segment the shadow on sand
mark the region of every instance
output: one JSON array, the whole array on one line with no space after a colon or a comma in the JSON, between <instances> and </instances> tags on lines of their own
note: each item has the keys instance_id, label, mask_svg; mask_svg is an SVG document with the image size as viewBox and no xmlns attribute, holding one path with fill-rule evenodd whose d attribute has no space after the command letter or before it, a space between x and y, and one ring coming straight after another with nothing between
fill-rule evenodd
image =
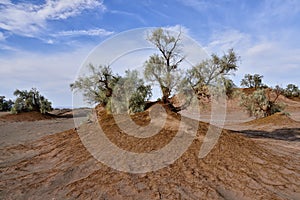
<instances>
[{"instance_id":1,"label":"shadow on sand","mask_svg":"<svg viewBox=\"0 0 300 200\"><path fill-rule=\"evenodd\" d=\"M238 133L242 133L242 134L252 138L269 138L278 140L293 141L300 141L300 128L280 128L282 129L277 129L273 131L268 132L268 131L256 130L252 130L234 131Z\"/></svg>"}]
</instances>

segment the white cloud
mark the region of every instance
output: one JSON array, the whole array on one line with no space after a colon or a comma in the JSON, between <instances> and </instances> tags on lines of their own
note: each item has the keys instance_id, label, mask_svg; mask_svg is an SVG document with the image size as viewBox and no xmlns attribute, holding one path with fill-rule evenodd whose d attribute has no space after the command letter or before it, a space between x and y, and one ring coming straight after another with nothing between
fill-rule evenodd
<instances>
[{"instance_id":1,"label":"white cloud","mask_svg":"<svg viewBox=\"0 0 300 200\"><path fill-rule=\"evenodd\" d=\"M300 12L300 2L297 0L289 0L285 1L279 0L268 0L263 2L263 5L262 10L264 10L260 12L258 17L262 20L267 17L267 18L272 17L274 21L274 17L281 19L286 19L284 18L290 17Z\"/></svg>"},{"instance_id":2,"label":"white cloud","mask_svg":"<svg viewBox=\"0 0 300 200\"><path fill-rule=\"evenodd\" d=\"M284 32L271 38L261 37L247 33L244 33L233 29L231 30L219 31L214 33L206 47L208 51L221 55L230 48L234 48L235 52L241 57L240 67L236 74L233 78L236 84L238 85L243 76L248 73L252 74L256 73L264 75L265 83L270 85L281 84L285 85L289 83L294 83L298 85L300 84L299 80L300 74L300 57L298 56L300 53L300 48L294 45L295 44L286 37Z\"/></svg>"},{"instance_id":3,"label":"white cloud","mask_svg":"<svg viewBox=\"0 0 300 200\"><path fill-rule=\"evenodd\" d=\"M41 93L53 102L54 106L72 106L72 94L68 85L75 80L77 72L80 68L80 64L82 63L93 47L94 46L85 46L78 50L60 53L51 54L47 54L27 52L14 52L12 55L0 56L0 76L1 82L6 84L0 84L0 95L4 95L8 98L15 98L12 94L15 89L28 89L35 87L39 89Z\"/></svg>"},{"instance_id":4,"label":"white cloud","mask_svg":"<svg viewBox=\"0 0 300 200\"><path fill-rule=\"evenodd\" d=\"M136 19L140 22L144 24L146 24L146 22L142 17L137 14L132 12L128 12L119 10L110 10L109 12L113 14L117 14L127 16L129 16Z\"/></svg>"},{"instance_id":5,"label":"white cloud","mask_svg":"<svg viewBox=\"0 0 300 200\"><path fill-rule=\"evenodd\" d=\"M211 1L199 0L177 0L181 3L186 6L193 7L191 8L195 9L199 11L202 11L214 5Z\"/></svg>"},{"instance_id":6,"label":"white cloud","mask_svg":"<svg viewBox=\"0 0 300 200\"><path fill-rule=\"evenodd\" d=\"M275 47L276 49L275 45L269 42L270 43L266 42L264 42L253 46L247 50L246 55L250 57L256 57L254 56L264 55L265 58L268 53L268 55L272 55L272 52L273 54Z\"/></svg>"},{"instance_id":7,"label":"white cloud","mask_svg":"<svg viewBox=\"0 0 300 200\"><path fill-rule=\"evenodd\" d=\"M1 32L0 33L0 41L4 41L6 39L5 35Z\"/></svg>"},{"instance_id":8,"label":"white cloud","mask_svg":"<svg viewBox=\"0 0 300 200\"><path fill-rule=\"evenodd\" d=\"M226 51L231 48L238 49L236 50L243 49L249 47L251 38L250 35L241 32L237 30L232 29L228 29L228 30L215 31L212 35L210 39L210 41L207 47L208 51L216 53L220 53Z\"/></svg>"},{"instance_id":9,"label":"white cloud","mask_svg":"<svg viewBox=\"0 0 300 200\"><path fill-rule=\"evenodd\" d=\"M108 36L114 33L115 32L107 31L108 30L98 28L98 29L81 30L62 31L56 34L53 35L56 36L81 36L85 35L90 36Z\"/></svg>"},{"instance_id":10,"label":"white cloud","mask_svg":"<svg viewBox=\"0 0 300 200\"><path fill-rule=\"evenodd\" d=\"M83 10L99 8L104 10L105 8L102 1L94 0L47 0L44 4L40 5L36 5L31 3L19 3L15 4L10 1L1 1L0 14L0 28L5 30L10 31L16 34L28 36L33 36L41 31L46 28L47 22L49 20L65 19L80 14Z\"/></svg>"},{"instance_id":11,"label":"white cloud","mask_svg":"<svg viewBox=\"0 0 300 200\"><path fill-rule=\"evenodd\" d=\"M189 29L186 27L182 25L178 25L178 24L173 26L169 26L163 27L167 30L171 31L180 32L180 30L183 34L188 35L189 33Z\"/></svg>"}]
</instances>

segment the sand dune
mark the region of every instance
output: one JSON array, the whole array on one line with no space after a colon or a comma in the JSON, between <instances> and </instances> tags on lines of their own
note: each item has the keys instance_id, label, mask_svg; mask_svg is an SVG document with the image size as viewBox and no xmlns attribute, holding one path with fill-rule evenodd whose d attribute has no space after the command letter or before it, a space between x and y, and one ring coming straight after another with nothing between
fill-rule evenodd
<instances>
[{"instance_id":1,"label":"sand dune","mask_svg":"<svg viewBox=\"0 0 300 200\"><path fill-rule=\"evenodd\" d=\"M77 131L73 128L69 130L53 134L47 134L46 132L52 128L46 126L45 137L40 136L28 141L1 146L0 183L0 199L7 199L299 199L300 177L300 149L298 137L299 133L299 123L283 115L275 115L268 118L239 124L240 131L223 130L217 144L205 158L200 159L198 156L201 145L209 127L207 123L199 122L196 136L186 152L173 163L161 169L145 173L135 174L118 171L100 162L92 156L82 143ZM167 111L167 120L163 128L158 134L148 138L135 138L124 133L117 125L113 116L98 110L99 122L108 139L124 150L134 152L150 152L161 148L172 140L176 135L182 116ZM288 123L291 128L284 131L278 129L280 134L286 135L286 137L278 137L267 135L271 131L267 130L274 126L273 122L278 122L281 127ZM144 112L131 117L137 124L145 126L150 123L149 112ZM6 131L6 125L14 123L25 123L17 128L22 132L31 122L7 122L0 125L1 135ZM247 131L248 126L260 126L265 129L258 130L257 134ZM92 123L83 124L87 135L92 129ZM57 124L65 123L65 121L58 121ZM37 124L42 121L33 122Z\"/></svg>"}]
</instances>

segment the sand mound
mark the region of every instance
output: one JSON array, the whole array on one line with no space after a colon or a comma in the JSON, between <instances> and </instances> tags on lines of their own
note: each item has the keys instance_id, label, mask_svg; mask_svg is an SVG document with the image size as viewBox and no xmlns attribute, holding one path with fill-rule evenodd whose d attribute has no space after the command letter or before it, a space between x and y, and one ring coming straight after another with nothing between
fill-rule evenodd
<instances>
[{"instance_id":1,"label":"sand mound","mask_svg":"<svg viewBox=\"0 0 300 200\"><path fill-rule=\"evenodd\" d=\"M280 112L279 112L270 116L253 120L248 122L245 122L244 125L255 125L259 126L264 125L269 125L284 126L297 123L299 123L290 118L287 114Z\"/></svg>"},{"instance_id":2,"label":"sand mound","mask_svg":"<svg viewBox=\"0 0 300 200\"><path fill-rule=\"evenodd\" d=\"M199 123L197 136L184 154L172 164L160 170L141 174L133 174L117 171L105 165L93 158L83 145L75 129L45 137L32 143L1 149L0 178L0 199L143 199L299 199L300 175L300 156L292 153L293 159L289 159L288 151L284 155L277 155L273 152L256 143L252 140L243 136L224 130L217 144L209 154L203 159L198 159L198 154L208 127L207 123ZM125 150L135 152L149 152L161 148L175 136L182 117L176 113L168 114L165 126L158 134L149 138L134 138L123 133L115 123L113 116L106 113L99 108L97 111L100 117L99 122L107 137L116 145ZM149 124L149 112L143 112L131 117L135 122L141 125ZM91 123L82 125L88 129Z\"/></svg>"},{"instance_id":3,"label":"sand mound","mask_svg":"<svg viewBox=\"0 0 300 200\"><path fill-rule=\"evenodd\" d=\"M0 121L15 122L27 121L31 121L46 120L55 118L55 116L54 115L46 114L42 114L39 112L34 111L32 112L26 112L15 114L8 114L0 117Z\"/></svg>"}]
</instances>

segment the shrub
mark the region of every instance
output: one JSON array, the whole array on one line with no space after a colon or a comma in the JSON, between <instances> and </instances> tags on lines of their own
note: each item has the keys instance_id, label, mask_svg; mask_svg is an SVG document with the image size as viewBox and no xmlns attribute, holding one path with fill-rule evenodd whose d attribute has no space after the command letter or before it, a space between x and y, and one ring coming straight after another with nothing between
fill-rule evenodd
<instances>
[{"instance_id":1,"label":"shrub","mask_svg":"<svg viewBox=\"0 0 300 200\"><path fill-rule=\"evenodd\" d=\"M37 111L42 113L43 114L52 110L51 104L44 96L40 95L39 91L37 89L33 88L29 91L25 90L22 91L17 89L14 93L15 97L16 95L17 97L11 110L14 113L24 112L33 111Z\"/></svg>"},{"instance_id":2,"label":"shrub","mask_svg":"<svg viewBox=\"0 0 300 200\"><path fill-rule=\"evenodd\" d=\"M6 101L5 96L0 96L0 111L10 111L13 105L14 104L12 100L7 100Z\"/></svg>"},{"instance_id":3,"label":"shrub","mask_svg":"<svg viewBox=\"0 0 300 200\"><path fill-rule=\"evenodd\" d=\"M244 86L248 88L253 88L258 89L256 88L261 88L265 87L266 89L266 85L263 84L262 81L263 76L258 74L250 75L252 74L246 74L242 80L241 82L241 86Z\"/></svg>"},{"instance_id":4,"label":"shrub","mask_svg":"<svg viewBox=\"0 0 300 200\"><path fill-rule=\"evenodd\" d=\"M99 104L105 107L108 112L121 113L127 112L131 113L140 112L144 110L145 105L145 101L149 99L151 95L151 87L147 85L144 85L144 81L138 77L138 71L135 70L131 71L129 70L125 71L125 76L123 77L117 74L114 74L109 66L101 66L96 67L91 64L87 66L91 74L85 76L79 77L75 82L70 85L72 91L82 91L86 102L92 104Z\"/></svg>"},{"instance_id":5,"label":"shrub","mask_svg":"<svg viewBox=\"0 0 300 200\"><path fill-rule=\"evenodd\" d=\"M281 92L275 89L271 91L269 91L266 89L258 89L251 94L247 95L243 93L238 94L240 98L240 105L246 109L250 116L254 116L257 118L269 116L277 112L281 112L284 108L284 104L277 103L277 100ZM271 99L270 94L272 92L276 94L275 98Z\"/></svg>"},{"instance_id":6,"label":"shrub","mask_svg":"<svg viewBox=\"0 0 300 200\"><path fill-rule=\"evenodd\" d=\"M286 97L299 97L300 95L300 91L298 87L299 86L297 86L293 84L288 84L286 88L283 93Z\"/></svg>"}]
</instances>

